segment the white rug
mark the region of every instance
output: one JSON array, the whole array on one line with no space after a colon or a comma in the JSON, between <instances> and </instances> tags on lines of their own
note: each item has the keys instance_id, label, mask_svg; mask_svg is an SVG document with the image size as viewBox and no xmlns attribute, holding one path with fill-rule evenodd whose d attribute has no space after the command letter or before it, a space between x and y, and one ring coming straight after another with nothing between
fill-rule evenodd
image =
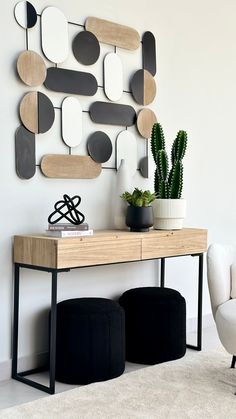
<instances>
[{"instance_id":1,"label":"white rug","mask_svg":"<svg viewBox=\"0 0 236 419\"><path fill-rule=\"evenodd\" d=\"M142 419L183 419L188 418L205 419L209 418L220 419L236 419L236 398L234 394L236 385L236 370L229 369L231 356L222 351L211 351L213 352L190 353L180 360L145 368L122 376L116 379L105 382L93 384L71 390L52 396L47 397L13 408L2 410L0 414L1 419L114 419L131 419L135 418Z\"/></svg>"}]
</instances>

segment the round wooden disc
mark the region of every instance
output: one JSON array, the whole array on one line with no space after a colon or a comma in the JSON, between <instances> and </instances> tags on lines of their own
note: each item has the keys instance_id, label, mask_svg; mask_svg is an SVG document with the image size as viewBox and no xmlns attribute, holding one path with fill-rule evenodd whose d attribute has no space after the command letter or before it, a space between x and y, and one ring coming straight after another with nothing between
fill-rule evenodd
<instances>
[{"instance_id":1,"label":"round wooden disc","mask_svg":"<svg viewBox=\"0 0 236 419\"><path fill-rule=\"evenodd\" d=\"M20 2L16 4L14 11L16 21L20 24L19 25L26 29L31 28L36 24L37 20L37 13L34 7L30 2L26 1L20 1Z\"/></svg>"},{"instance_id":2,"label":"round wooden disc","mask_svg":"<svg viewBox=\"0 0 236 419\"><path fill-rule=\"evenodd\" d=\"M143 105L147 105L151 103L154 99L156 95L156 85L155 81L153 77L147 70L141 69L137 71L136 71L131 81L131 91L133 96L137 103Z\"/></svg>"},{"instance_id":3,"label":"round wooden disc","mask_svg":"<svg viewBox=\"0 0 236 419\"><path fill-rule=\"evenodd\" d=\"M27 85L32 87L41 85L45 81L47 72L45 63L41 56L33 51L29 50L21 53L18 58L17 63L17 68L18 74L22 81Z\"/></svg>"},{"instance_id":4,"label":"round wooden disc","mask_svg":"<svg viewBox=\"0 0 236 419\"><path fill-rule=\"evenodd\" d=\"M79 62L85 65L91 65L95 63L98 59L100 54L100 46L98 41L96 37L92 32L88 31L80 31L76 36L73 41L72 47L73 53L78 62Z\"/></svg>"},{"instance_id":5,"label":"round wooden disc","mask_svg":"<svg viewBox=\"0 0 236 419\"><path fill-rule=\"evenodd\" d=\"M103 163L109 160L110 157L112 153L112 144L110 139L107 134L101 131L96 131L89 137L87 145L88 149L88 152L92 159L98 163Z\"/></svg>"},{"instance_id":6,"label":"round wooden disc","mask_svg":"<svg viewBox=\"0 0 236 419\"><path fill-rule=\"evenodd\" d=\"M157 119L155 114L151 109L145 108L140 111L137 118L137 128L141 136L147 139L149 139L151 136L153 124L157 122Z\"/></svg>"},{"instance_id":7,"label":"round wooden disc","mask_svg":"<svg viewBox=\"0 0 236 419\"><path fill-rule=\"evenodd\" d=\"M23 124L28 130L34 133L43 133L49 130L54 122L55 114L53 106L50 100L47 96L40 92L30 92L25 95L22 100L20 104L20 117Z\"/></svg>"}]
</instances>

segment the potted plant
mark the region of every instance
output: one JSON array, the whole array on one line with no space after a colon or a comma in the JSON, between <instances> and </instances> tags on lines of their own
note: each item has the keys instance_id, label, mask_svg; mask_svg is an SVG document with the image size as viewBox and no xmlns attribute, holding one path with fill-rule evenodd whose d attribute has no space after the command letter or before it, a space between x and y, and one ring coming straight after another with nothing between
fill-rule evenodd
<instances>
[{"instance_id":1,"label":"potted plant","mask_svg":"<svg viewBox=\"0 0 236 419\"><path fill-rule=\"evenodd\" d=\"M129 204L127 209L126 220L126 226L130 227L130 231L135 232L144 232L149 231L149 227L153 226L153 209L150 204L154 201L156 197L155 193L152 193L148 190L142 191L141 189L135 188L132 194L128 192L122 193L121 198Z\"/></svg>"},{"instance_id":2,"label":"potted plant","mask_svg":"<svg viewBox=\"0 0 236 419\"><path fill-rule=\"evenodd\" d=\"M181 229L183 226L183 221L186 215L186 201L181 198L183 183L183 167L182 160L185 154L187 143L187 133L184 131L179 131L173 143L171 153L171 160L172 166L170 170L169 169L168 155L165 149L165 140L162 127L158 122L153 125L151 140L151 148L156 167L155 174L154 187L157 199L153 202L154 220L154 229L161 229L170 230Z\"/></svg>"}]
</instances>

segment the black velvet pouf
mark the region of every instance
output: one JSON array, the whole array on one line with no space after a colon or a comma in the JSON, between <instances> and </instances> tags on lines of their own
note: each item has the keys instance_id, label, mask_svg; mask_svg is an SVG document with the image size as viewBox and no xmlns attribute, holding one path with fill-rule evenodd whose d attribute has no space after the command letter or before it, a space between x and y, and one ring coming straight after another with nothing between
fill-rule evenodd
<instances>
[{"instance_id":1,"label":"black velvet pouf","mask_svg":"<svg viewBox=\"0 0 236 419\"><path fill-rule=\"evenodd\" d=\"M120 298L119 303L125 309L126 329L126 359L131 362L151 365L177 359L183 357L186 351L186 305L185 300L180 293L172 289L155 287L145 287L127 290Z\"/></svg>"},{"instance_id":2,"label":"black velvet pouf","mask_svg":"<svg viewBox=\"0 0 236 419\"><path fill-rule=\"evenodd\" d=\"M79 298L60 302L57 306L57 330L56 353L56 380L66 383L73 384L86 384L98 381L102 381L117 377L123 373L125 366L125 335L124 312L118 303L108 299L102 298Z\"/></svg>"}]
</instances>

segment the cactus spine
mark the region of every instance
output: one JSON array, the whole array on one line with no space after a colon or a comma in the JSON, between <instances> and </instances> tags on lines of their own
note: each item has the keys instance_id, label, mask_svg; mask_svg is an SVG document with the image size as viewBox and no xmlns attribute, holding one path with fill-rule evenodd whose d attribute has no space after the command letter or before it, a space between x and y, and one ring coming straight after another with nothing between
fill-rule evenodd
<instances>
[{"instance_id":1,"label":"cactus spine","mask_svg":"<svg viewBox=\"0 0 236 419\"><path fill-rule=\"evenodd\" d=\"M154 187L157 198L164 199L177 199L181 198L183 183L183 167L182 160L185 154L187 145L187 133L184 131L179 131L173 143L171 153L171 160L172 166L170 172L169 169L168 156L165 147L165 140L163 130L159 123L155 123L152 130L151 145L151 149L156 168L154 178Z\"/></svg>"}]
</instances>

